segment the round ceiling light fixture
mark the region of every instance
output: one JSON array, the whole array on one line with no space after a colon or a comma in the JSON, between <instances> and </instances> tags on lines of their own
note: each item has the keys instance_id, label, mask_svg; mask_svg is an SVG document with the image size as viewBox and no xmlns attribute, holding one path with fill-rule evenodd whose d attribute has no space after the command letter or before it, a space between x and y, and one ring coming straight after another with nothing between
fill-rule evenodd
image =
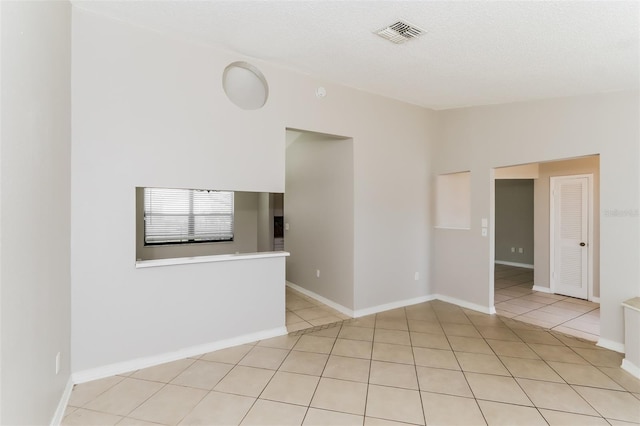
<instances>
[{"instance_id":1,"label":"round ceiling light fixture","mask_svg":"<svg viewBox=\"0 0 640 426\"><path fill-rule=\"evenodd\" d=\"M243 109L248 110L253 110L258 109L265 105L268 98L269 92L267 81L261 71L254 66L246 62L239 61L230 64L225 68L222 79L223 88L227 96L234 104Z\"/></svg>"}]
</instances>

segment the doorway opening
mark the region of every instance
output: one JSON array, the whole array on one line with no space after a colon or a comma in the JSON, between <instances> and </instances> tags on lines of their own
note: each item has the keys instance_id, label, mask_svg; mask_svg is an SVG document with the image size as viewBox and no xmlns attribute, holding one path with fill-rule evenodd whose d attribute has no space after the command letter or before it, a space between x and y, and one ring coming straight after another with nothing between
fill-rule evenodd
<instances>
[{"instance_id":1,"label":"doorway opening","mask_svg":"<svg viewBox=\"0 0 640 426\"><path fill-rule=\"evenodd\" d=\"M492 289L496 312L500 315L593 341L599 338L599 322L599 155L514 166L494 169L494 250L492 262L494 281ZM589 191L577 193L576 183L569 176L591 175L592 183ZM584 196L592 203L587 222L576 223L576 211L583 207ZM568 186L563 198L552 186L552 182L566 182L575 186ZM563 228L553 222L553 211L564 213ZM577 283L586 284L581 293L573 291ZM563 285L558 285L560 276L564 278ZM559 251L560 243L568 247ZM578 227L583 232L576 234Z\"/></svg>"},{"instance_id":2,"label":"doorway opening","mask_svg":"<svg viewBox=\"0 0 640 426\"><path fill-rule=\"evenodd\" d=\"M320 326L350 318L354 304L354 171L352 138L294 129L286 129L286 162L284 208L284 249L291 254L286 261L287 299L287 326L290 330L301 327Z\"/></svg>"}]
</instances>

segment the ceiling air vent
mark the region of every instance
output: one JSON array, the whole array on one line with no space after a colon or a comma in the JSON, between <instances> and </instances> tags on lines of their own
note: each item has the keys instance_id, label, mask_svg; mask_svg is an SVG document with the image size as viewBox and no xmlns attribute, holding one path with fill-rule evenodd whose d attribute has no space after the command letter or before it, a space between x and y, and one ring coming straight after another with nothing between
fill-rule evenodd
<instances>
[{"instance_id":1,"label":"ceiling air vent","mask_svg":"<svg viewBox=\"0 0 640 426\"><path fill-rule=\"evenodd\" d=\"M417 37L423 34L425 31L412 24L400 20L375 32L379 36L397 44L400 44Z\"/></svg>"}]
</instances>

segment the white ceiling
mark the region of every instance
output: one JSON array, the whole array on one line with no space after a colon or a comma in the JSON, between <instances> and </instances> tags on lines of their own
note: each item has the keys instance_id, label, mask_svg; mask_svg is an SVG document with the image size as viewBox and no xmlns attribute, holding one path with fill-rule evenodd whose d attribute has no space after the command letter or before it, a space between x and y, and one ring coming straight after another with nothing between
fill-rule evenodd
<instances>
[{"instance_id":1,"label":"white ceiling","mask_svg":"<svg viewBox=\"0 0 640 426\"><path fill-rule=\"evenodd\" d=\"M177 33L202 42L338 83L422 106L438 109L633 89L640 87L640 1L597 1L349 1L117 1L75 0L75 6L156 30ZM404 19L426 30L426 34L405 44L395 45L371 33L399 19Z\"/></svg>"}]
</instances>

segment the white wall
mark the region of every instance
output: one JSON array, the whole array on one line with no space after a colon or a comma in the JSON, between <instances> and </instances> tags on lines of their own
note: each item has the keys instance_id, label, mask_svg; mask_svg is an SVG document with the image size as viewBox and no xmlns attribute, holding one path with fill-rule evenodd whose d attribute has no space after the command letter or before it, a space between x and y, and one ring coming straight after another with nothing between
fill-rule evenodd
<instances>
[{"instance_id":1,"label":"white wall","mask_svg":"<svg viewBox=\"0 0 640 426\"><path fill-rule=\"evenodd\" d=\"M285 222L291 227L285 233L285 250L292 254L287 260L287 280L312 292L339 304L353 311L354 289L353 280L354 238L353 207L353 140L304 132L286 148L286 190L284 198ZM315 273L320 270L320 277Z\"/></svg>"},{"instance_id":2,"label":"white wall","mask_svg":"<svg viewBox=\"0 0 640 426\"><path fill-rule=\"evenodd\" d=\"M550 288L550 177L583 174L593 174L593 188L594 196L593 207L594 211L593 218L593 241L589 241L593 254L593 291L595 297L599 297L600 275L600 219L601 215L600 202L600 184L599 159L596 155L583 158L545 163L539 165L540 174L534 185L535 235L535 257L534 284L541 287Z\"/></svg>"},{"instance_id":3,"label":"white wall","mask_svg":"<svg viewBox=\"0 0 640 426\"><path fill-rule=\"evenodd\" d=\"M638 91L633 91L504 105L459 109L439 113L439 137L434 149L432 166L435 174L460 170L472 170L472 226L470 231L435 230L432 262L434 285L439 293L487 307L493 304L491 286L493 280L492 257L493 252L492 227L487 238L480 236L481 217L492 218L493 195L492 168L511 165L600 154L600 211L611 209L632 210L639 208L639 153L640 127L637 122L640 112ZM622 301L640 294L640 272L637 260L639 250L640 218L631 214L624 217L602 217L600 226L601 334L603 343L614 346L623 343ZM459 259L465 259L465 267L460 267Z\"/></svg>"},{"instance_id":4,"label":"white wall","mask_svg":"<svg viewBox=\"0 0 640 426\"><path fill-rule=\"evenodd\" d=\"M70 375L70 54L71 8L69 2L0 2L2 39L1 62L0 202L1 206L0 231L2 250L0 257L1 313L1 378L0 423L8 425L33 425L50 423ZM55 360L57 352L61 352L61 371L55 375Z\"/></svg>"},{"instance_id":5,"label":"white wall","mask_svg":"<svg viewBox=\"0 0 640 426\"><path fill-rule=\"evenodd\" d=\"M261 269L262 261L245 261L241 269L221 263L164 268L160 271L135 270L135 186L212 187L249 191L285 192L285 128L297 128L332 134L348 135L354 137L354 244L355 308L363 308L428 295L429 148L432 113L416 107L282 70L273 66L90 14L74 6L72 42L73 110L72 203L73 371L80 371L250 332L270 327L262 318L274 318L272 309L280 309L284 326L284 306L276 301L272 304L256 298L247 303L239 296L253 291L266 280L270 286L281 285L284 304L284 259L277 259L283 268ZM262 110L242 111L227 100L220 83L225 66L237 60L248 60L260 68L269 83L270 98ZM214 309L224 301L229 309L243 305L252 309L251 322L242 327L229 319L230 311ZM320 100L314 96L318 85L326 87L328 96ZM203 327L225 318L225 330ZM166 306L176 300L172 313L167 317ZM99 230L92 227L96 220L105 224ZM414 271L420 271L420 281L413 281ZM206 316L192 315L208 308Z\"/></svg>"}]
</instances>

